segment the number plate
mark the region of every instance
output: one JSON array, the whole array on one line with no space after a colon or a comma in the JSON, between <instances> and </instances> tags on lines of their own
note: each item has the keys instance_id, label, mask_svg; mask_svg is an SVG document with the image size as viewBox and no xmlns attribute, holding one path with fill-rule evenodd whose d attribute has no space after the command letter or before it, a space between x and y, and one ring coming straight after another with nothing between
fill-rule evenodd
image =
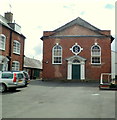
<instances>
[{"instance_id":1,"label":"number plate","mask_svg":"<svg viewBox=\"0 0 117 120\"><path fill-rule=\"evenodd\" d=\"M18 80L19 83L23 82L21 81L23 80Z\"/></svg>"}]
</instances>

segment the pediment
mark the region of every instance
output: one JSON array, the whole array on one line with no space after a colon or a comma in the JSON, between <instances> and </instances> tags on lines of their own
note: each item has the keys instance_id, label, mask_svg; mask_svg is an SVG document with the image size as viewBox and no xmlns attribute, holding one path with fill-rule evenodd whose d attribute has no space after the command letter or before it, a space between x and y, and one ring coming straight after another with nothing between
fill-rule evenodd
<instances>
[{"instance_id":1,"label":"pediment","mask_svg":"<svg viewBox=\"0 0 117 120\"><path fill-rule=\"evenodd\" d=\"M88 36L101 35L101 34L97 32L99 31L94 31L89 29L77 24L76 24L74 25L73 25L60 31L58 31L52 36Z\"/></svg>"},{"instance_id":2,"label":"pediment","mask_svg":"<svg viewBox=\"0 0 117 120\"><path fill-rule=\"evenodd\" d=\"M3 62L8 62L9 60L6 56L0 55L0 60L1 64Z\"/></svg>"},{"instance_id":3,"label":"pediment","mask_svg":"<svg viewBox=\"0 0 117 120\"><path fill-rule=\"evenodd\" d=\"M80 61L86 61L86 59L78 55L73 55L75 56L72 56L68 58L65 59L68 61L73 61L74 59L78 59Z\"/></svg>"},{"instance_id":4,"label":"pediment","mask_svg":"<svg viewBox=\"0 0 117 120\"><path fill-rule=\"evenodd\" d=\"M107 37L105 36L110 35L110 32L109 31L101 30L98 28L92 25L86 21L79 17L75 19L62 26L58 28L53 31L44 31L44 34L41 38L41 40L43 40L48 37L98 37L103 36ZM111 37L112 42L114 38L111 36Z\"/></svg>"}]
</instances>

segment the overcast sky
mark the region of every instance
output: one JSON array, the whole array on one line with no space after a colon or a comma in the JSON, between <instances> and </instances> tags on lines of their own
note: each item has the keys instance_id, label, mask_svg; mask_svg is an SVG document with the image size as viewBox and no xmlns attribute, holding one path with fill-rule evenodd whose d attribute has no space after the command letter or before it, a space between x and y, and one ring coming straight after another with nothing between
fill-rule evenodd
<instances>
[{"instance_id":1,"label":"overcast sky","mask_svg":"<svg viewBox=\"0 0 117 120\"><path fill-rule=\"evenodd\" d=\"M113 37L115 34L115 0L0 0L1 9L0 12L1 15L4 15L4 12L9 12L10 10L13 14L13 18L22 28L21 32L26 36L25 45L25 56L37 59L42 60L42 41L39 39L43 36L43 31L51 31L56 29L76 18L80 17L98 28L102 30L111 30L111 33ZM111 48L114 49L114 47Z\"/></svg>"}]
</instances>

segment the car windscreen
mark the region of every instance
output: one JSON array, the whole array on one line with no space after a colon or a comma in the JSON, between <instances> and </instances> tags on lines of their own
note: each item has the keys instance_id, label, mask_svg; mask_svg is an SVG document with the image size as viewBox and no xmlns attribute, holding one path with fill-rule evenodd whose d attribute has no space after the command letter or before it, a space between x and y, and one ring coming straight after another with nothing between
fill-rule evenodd
<instances>
[{"instance_id":1,"label":"car windscreen","mask_svg":"<svg viewBox=\"0 0 117 120\"><path fill-rule=\"evenodd\" d=\"M13 77L13 73L2 73L2 77L0 78L7 79L12 79Z\"/></svg>"}]
</instances>

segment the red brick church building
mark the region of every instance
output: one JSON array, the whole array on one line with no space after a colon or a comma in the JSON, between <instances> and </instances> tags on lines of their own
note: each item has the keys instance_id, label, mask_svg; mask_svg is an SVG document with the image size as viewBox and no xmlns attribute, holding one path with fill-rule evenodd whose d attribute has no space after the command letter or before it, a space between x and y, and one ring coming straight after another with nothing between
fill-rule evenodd
<instances>
[{"instance_id":1,"label":"red brick church building","mask_svg":"<svg viewBox=\"0 0 117 120\"><path fill-rule=\"evenodd\" d=\"M92 25L79 17L74 20L53 31L44 31L43 36L41 39L43 40L43 79L46 80L58 79L63 80L74 80L72 79L79 80L99 80L101 73L110 73L111 71L111 44L114 38L110 35L110 30L101 30Z\"/></svg>"}]
</instances>

